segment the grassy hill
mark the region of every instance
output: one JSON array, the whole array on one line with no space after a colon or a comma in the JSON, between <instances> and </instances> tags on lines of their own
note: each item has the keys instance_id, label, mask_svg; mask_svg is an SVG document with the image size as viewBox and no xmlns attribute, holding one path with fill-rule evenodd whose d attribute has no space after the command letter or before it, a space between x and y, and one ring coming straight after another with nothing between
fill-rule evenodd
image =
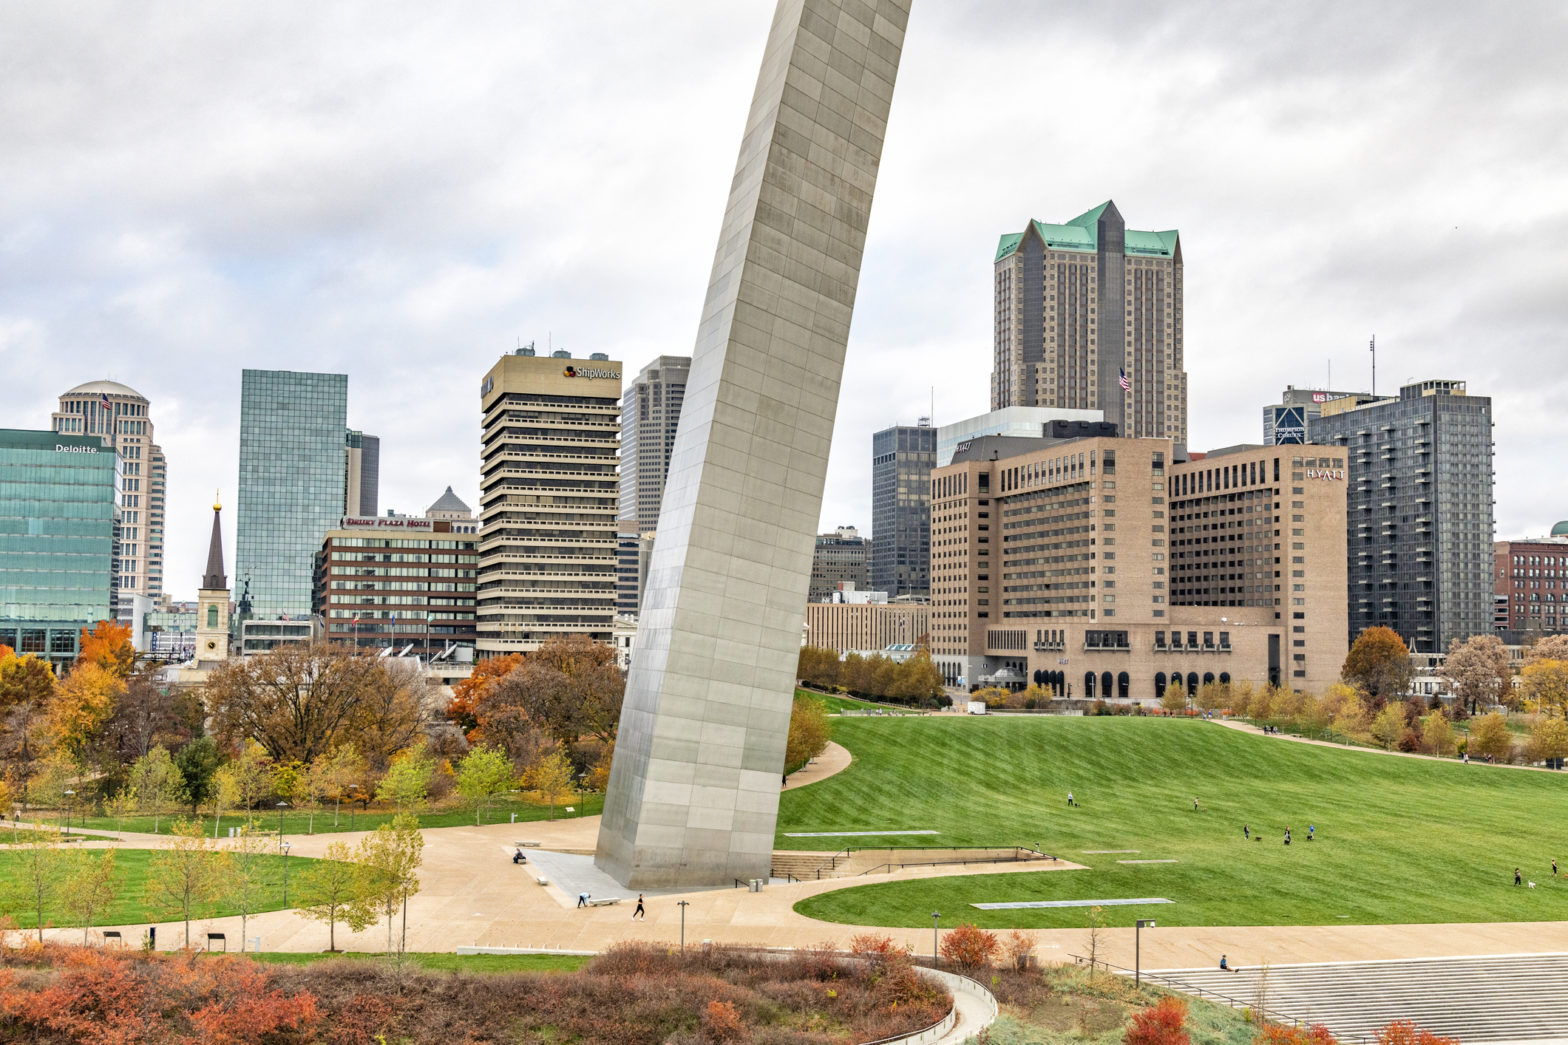
<instances>
[{"instance_id":1,"label":"grassy hill","mask_svg":"<svg viewBox=\"0 0 1568 1045\"><path fill-rule=\"evenodd\" d=\"M854 924L929 926L931 910L943 910L945 925L967 920L988 927L1081 927L1088 917L1085 908L979 911L970 902L1165 897L1174 904L1104 908L1108 925L1130 925L1135 917L1156 917L1166 926L1568 920L1568 883L1549 874L1553 856L1568 870L1568 775L1435 761L1293 743L1196 721L1128 718L947 718L835 719L834 736L856 760L840 775L781 796L779 848L836 850L848 845L1029 845L1088 866L1089 870L929 879L840 890L802 901L795 909L811 917ZM785 837L788 832L936 829L940 834L866 839ZM1512 886L1516 864L1538 889ZM1286 826L1293 828L1294 844L1281 844ZM1126 864L1121 860L1174 860L1170 863ZM1263 841L1244 841L1244 825ZM1316 841L1307 842L1308 823L1316 825ZM1088 853L1084 850L1138 850L1132 853ZM1066 808L1069 788L1081 805Z\"/></svg>"}]
</instances>

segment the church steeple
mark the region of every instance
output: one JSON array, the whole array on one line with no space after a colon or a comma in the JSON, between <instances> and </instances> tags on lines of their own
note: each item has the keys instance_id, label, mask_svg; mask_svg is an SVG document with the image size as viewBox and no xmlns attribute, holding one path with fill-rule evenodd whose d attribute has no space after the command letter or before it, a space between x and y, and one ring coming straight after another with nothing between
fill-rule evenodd
<instances>
[{"instance_id":1,"label":"church steeple","mask_svg":"<svg viewBox=\"0 0 1568 1045\"><path fill-rule=\"evenodd\" d=\"M211 590L227 589L225 574L220 523L221 504L215 501L213 508L214 513L207 565L201 586L202 589Z\"/></svg>"}]
</instances>

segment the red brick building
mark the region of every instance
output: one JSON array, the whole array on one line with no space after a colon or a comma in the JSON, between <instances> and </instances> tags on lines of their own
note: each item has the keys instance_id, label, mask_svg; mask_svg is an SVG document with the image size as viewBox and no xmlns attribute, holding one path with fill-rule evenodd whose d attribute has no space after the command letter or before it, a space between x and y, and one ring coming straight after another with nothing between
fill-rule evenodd
<instances>
[{"instance_id":1,"label":"red brick building","mask_svg":"<svg viewBox=\"0 0 1568 1045\"><path fill-rule=\"evenodd\" d=\"M1495 630L1526 634L1549 634L1568 631L1568 520L1554 525L1551 536L1532 540L1494 542Z\"/></svg>"}]
</instances>

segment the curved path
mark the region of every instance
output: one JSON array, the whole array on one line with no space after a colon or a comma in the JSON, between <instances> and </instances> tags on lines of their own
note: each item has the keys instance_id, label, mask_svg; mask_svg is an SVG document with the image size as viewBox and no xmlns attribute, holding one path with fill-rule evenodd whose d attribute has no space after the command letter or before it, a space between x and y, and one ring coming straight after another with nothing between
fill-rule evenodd
<instances>
[{"instance_id":1,"label":"curved path","mask_svg":"<svg viewBox=\"0 0 1568 1045\"><path fill-rule=\"evenodd\" d=\"M1214 719L1216 723L1233 730L1294 743L1333 748L1337 750L1451 763L1458 761L1453 757L1358 746L1310 738L1292 734L1264 734L1261 727L1242 720ZM1488 763L1475 760L1464 764L1491 769L1499 768L1540 772L1558 772L1542 766L1501 763Z\"/></svg>"}]
</instances>

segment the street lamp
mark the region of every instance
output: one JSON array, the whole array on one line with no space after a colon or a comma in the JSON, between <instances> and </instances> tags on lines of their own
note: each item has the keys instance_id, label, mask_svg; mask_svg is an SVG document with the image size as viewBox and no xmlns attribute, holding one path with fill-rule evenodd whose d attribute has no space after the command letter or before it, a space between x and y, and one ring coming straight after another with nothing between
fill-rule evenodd
<instances>
[{"instance_id":1,"label":"street lamp","mask_svg":"<svg viewBox=\"0 0 1568 1045\"><path fill-rule=\"evenodd\" d=\"M932 911L933 925L933 966L939 965L939 926L940 912Z\"/></svg>"},{"instance_id":2,"label":"street lamp","mask_svg":"<svg viewBox=\"0 0 1568 1045\"><path fill-rule=\"evenodd\" d=\"M287 884L288 869L287 859L291 844L285 841L281 843L283 855L283 904L284 908L288 908L287 899Z\"/></svg>"},{"instance_id":3,"label":"street lamp","mask_svg":"<svg viewBox=\"0 0 1568 1045\"><path fill-rule=\"evenodd\" d=\"M585 785L587 772L578 774L579 792L579 817L583 816L586 812L585 805Z\"/></svg>"},{"instance_id":4,"label":"street lamp","mask_svg":"<svg viewBox=\"0 0 1568 1045\"><path fill-rule=\"evenodd\" d=\"M278 811L278 830L280 847L284 846L283 837L283 811L289 804L285 801L281 800L275 804Z\"/></svg>"},{"instance_id":5,"label":"street lamp","mask_svg":"<svg viewBox=\"0 0 1568 1045\"><path fill-rule=\"evenodd\" d=\"M1156 921L1152 919L1135 919L1135 986L1141 984L1141 954L1140 937L1141 929L1145 927L1152 928L1156 927Z\"/></svg>"},{"instance_id":6,"label":"street lamp","mask_svg":"<svg viewBox=\"0 0 1568 1045\"><path fill-rule=\"evenodd\" d=\"M354 829L354 812L352 804L356 796L352 793L349 795L350 807L350 827L351 833ZM355 792L359 789L357 784L347 784L346 791Z\"/></svg>"},{"instance_id":7,"label":"street lamp","mask_svg":"<svg viewBox=\"0 0 1568 1045\"><path fill-rule=\"evenodd\" d=\"M67 812L65 824L65 834L69 835L72 807L74 804L75 791L68 789L62 793L67 800Z\"/></svg>"},{"instance_id":8,"label":"street lamp","mask_svg":"<svg viewBox=\"0 0 1568 1045\"><path fill-rule=\"evenodd\" d=\"M677 902L680 909L681 920L680 929L680 949L683 954L684 951L684 932L685 908L690 905L689 901L682 900Z\"/></svg>"}]
</instances>

